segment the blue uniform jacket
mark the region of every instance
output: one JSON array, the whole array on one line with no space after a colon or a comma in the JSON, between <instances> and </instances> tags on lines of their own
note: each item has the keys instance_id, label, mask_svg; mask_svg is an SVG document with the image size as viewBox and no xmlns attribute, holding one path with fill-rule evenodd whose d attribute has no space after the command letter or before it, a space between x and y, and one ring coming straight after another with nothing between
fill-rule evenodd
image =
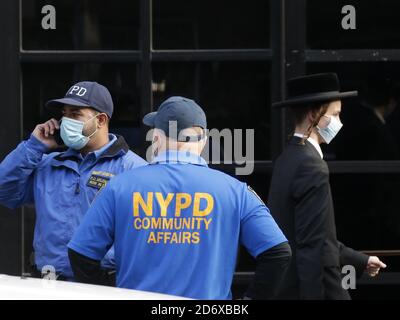
<instances>
[{"instance_id":1,"label":"blue uniform jacket","mask_svg":"<svg viewBox=\"0 0 400 320\"><path fill-rule=\"evenodd\" d=\"M36 222L34 236L35 263L39 271L46 265L53 266L57 272L71 279L73 275L67 252L67 245L91 204L100 191L113 176L130 169L145 165L148 163L130 150L123 137L110 134L110 142L102 148L94 152L88 153L84 159L78 151L70 149L64 152L54 152L46 155L47 147L32 135L28 140L20 143L0 164L0 203L9 208L16 208L23 205L34 204L36 211ZM103 266L109 268L114 265L113 248L102 261Z\"/></svg>"}]
</instances>

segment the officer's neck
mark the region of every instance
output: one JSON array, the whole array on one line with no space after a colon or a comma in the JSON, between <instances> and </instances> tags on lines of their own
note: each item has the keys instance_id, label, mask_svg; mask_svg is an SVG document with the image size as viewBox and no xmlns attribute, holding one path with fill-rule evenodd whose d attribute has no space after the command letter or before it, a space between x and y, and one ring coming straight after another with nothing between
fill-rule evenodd
<instances>
[{"instance_id":1,"label":"officer's neck","mask_svg":"<svg viewBox=\"0 0 400 320\"><path fill-rule=\"evenodd\" d=\"M100 133L99 131L98 134L94 135L86 146L80 150L81 155L84 157L89 153L100 149L104 146L110 142L108 141L110 141L108 132Z\"/></svg>"}]
</instances>

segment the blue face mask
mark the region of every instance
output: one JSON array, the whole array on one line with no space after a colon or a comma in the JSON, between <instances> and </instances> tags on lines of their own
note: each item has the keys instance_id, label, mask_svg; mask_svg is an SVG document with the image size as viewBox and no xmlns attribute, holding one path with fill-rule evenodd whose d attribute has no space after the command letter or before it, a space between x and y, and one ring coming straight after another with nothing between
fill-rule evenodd
<instances>
[{"instance_id":1,"label":"blue face mask","mask_svg":"<svg viewBox=\"0 0 400 320\"><path fill-rule=\"evenodd\" d=\"M67 146L76 150L79 150L86 146L92 136L97 132L97 128L91 135L87 136L83 135L83 129L86 123L91 120L97 117L97 115L90 119L85 122L80 121L65 117L64 116L61 120L60 133L61 137L65 144Z\"/></svg>"},{"instance_id":2,"label":"blue face mask","mask_svg":"<svg viewBox=\"0 0 400 320\"><path fill-rule=\"evenodd\" d=\"M329 124L324 128L317 127L318 132L323 139L327 144L329 144L337 134L339 132L343 125L340 121L340 120L335 117L331 116L330 117L326 116L323 117L331 118L330 119Z\"/></svg>"}]
</instances>

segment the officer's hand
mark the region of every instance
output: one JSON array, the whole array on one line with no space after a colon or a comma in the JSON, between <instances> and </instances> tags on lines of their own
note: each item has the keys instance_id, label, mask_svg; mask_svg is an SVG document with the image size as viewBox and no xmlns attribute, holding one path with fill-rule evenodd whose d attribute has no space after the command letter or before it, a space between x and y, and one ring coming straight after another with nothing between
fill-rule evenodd
<instances>
[{"instance_id":1,"label":"officer's hand","mask_svg":"<svg viewBox=\"0 0 400 320\"><path fill-rule=\"evenodd\" d=\"M49 147L49 149L54 149L58 147L58 145L54 137L57 129L58 131L60 127L58 121L54 119L51 119L46 122L42 124L38 124L35 128L32 134L40 141Z\"/></svg>"},{"instance_id":2,"label":"officer's hand","mask_svg":"<svg viewBox=\"0 0 400 320\"><path fill-rule=\"evenodd\" d=\"M386 264L383 263L378 257L374 256L370 256L368 260L367 266L366 269L367 273L372 277L376 276L379 272L381 268L386 268Z\"/></svg>"}]
</instances>

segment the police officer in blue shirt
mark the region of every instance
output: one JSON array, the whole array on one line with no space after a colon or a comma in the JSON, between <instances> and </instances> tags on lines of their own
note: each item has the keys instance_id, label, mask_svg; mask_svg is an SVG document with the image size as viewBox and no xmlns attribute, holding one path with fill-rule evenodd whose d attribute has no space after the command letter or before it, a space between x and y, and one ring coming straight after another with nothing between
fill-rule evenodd
<instances>
[{"instance_id":1,"label":"police officer in blue shirt","mask_svg":"<svg viewBox=\"0 0 400 320\"><path fill-rule=\"evenodd\" d=\"M129 169L145 165L146 161L131 151L123 138L109 133L109 122L113 112L113 101L107 88L95 82L81 82L72 86L67 92L64 98L47 102L46 107L61 111L63 116L60 122L52 119L42 124L37 125L29 139L20 143L0 164L0 203L9 208L14 208L28 204L34 204L36 211L36 224L34 234L35 269L32 273L38 276L43 272L55 272L59 280L74 280L67 253L67 245L95 197L113 176ZM103 269L110 269L114 268L113 251L109 253L102 262ZM58 132L68 149L63 152L54 152L59 147L55 138Z\"/></svg>"},{"instance_id":2,"label":"police officer in blue shirt","mask_svg":"<svg viewBox=\"0 0 400 320\"><path fill-rule=\"evenodd\" d=\"M96 200L68 245L71 264L78 282L97 283L101 278L100 261L114 242L118 287L157 292L200 299L232 299L231 286L239 243L245 246L251 255L257 259L257 266L254 280L245 297L261 299L273 297L290 259L291 253L287 240L271 216L268 209L255 193L245 184L221 172L209 168L200 154L206 143L206 117L202 109L192 100L181 97L172 97L161 104L158 110L145 116L143 122L147 125L154 127L152 148L156 156L150 165L124 173L112 180Z\"/></svg>"}]
</instances>

